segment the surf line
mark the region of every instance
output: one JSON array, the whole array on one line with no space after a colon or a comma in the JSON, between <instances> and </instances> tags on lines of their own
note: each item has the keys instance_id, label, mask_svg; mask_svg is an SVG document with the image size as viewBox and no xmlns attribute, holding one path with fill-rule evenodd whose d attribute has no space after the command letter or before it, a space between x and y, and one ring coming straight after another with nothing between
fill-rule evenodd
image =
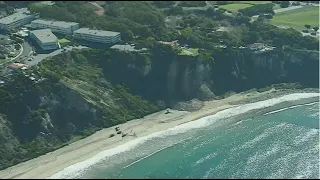
<instances>
[{"instance_id":1,"label":"surf line","mask_svg":"<svg viewBox=\"0 0 320 180\"><path fill-rule=\"evenodd\" d=\"M127 168L147 158L164 150L168 148L172 147L185 141L189 139L191 139L191 137L184 139L181 141L175 143L166 147L160 149L144 157L139 159L128 165L122 168L123 169Z\"/></svg>"},{"instance_id":2,"label":"surf line","mask_svg":"<svg viewBox=\"0 0 320 180\"><path fill-rule=\"evenodd\" d=\"M288 107L273 111L263 114L264 116L267 115L273 114L283 111L290 109L292 109L298 107L311 105L319 103L320 102L312 102L312 103L297 105L296 105Z\"/></svg>"}]
</instances>

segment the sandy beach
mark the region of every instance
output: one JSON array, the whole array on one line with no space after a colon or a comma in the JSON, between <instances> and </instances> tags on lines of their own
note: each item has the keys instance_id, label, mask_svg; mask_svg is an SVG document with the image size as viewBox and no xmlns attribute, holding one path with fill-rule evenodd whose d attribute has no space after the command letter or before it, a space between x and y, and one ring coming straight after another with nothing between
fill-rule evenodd
<instances>
[{"instance_id":1,"label":"sandy beach","mask_svg":"<svg viewBox=\"0 0 320 180\"><path fill-rule=\"evenodd\" d=\"M132 136L121 137L121 135L116 134L115 127L111 127L99 131L94 134L55 151L47 154L0 171L0 178L46 178L51 176L69 166L90 158L102 151L112 148L125 143L135 138ZM117 125L123 133L127 133L134 132L138 138L156 132L168 129L181 124L199 119L206 116L214 114L222 110L237 106L244 103L255 101L259 101L267 98L276 97L285 93L283 92L272 89L261 93L255 92L235 94L224 99L208 101L204 102L204 106L199 110L194 112L171 110L169 111L172 113L166 114L166 110L149 115L141 119L132 120L124 124ZM115 137L109 138L110 134L115 134Z\"/></svg>"}]
</instances>

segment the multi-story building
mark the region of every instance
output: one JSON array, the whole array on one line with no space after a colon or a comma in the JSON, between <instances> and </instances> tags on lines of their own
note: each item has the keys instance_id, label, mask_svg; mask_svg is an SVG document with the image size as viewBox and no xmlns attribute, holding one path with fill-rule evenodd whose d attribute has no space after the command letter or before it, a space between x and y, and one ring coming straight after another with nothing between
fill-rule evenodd
<instances>
[{"instance_id":1,"label":"multi-story building","mask_svg":"<svg viewBox=\"0 0 320 180\"><path fill-rule=\"evenodd\" d=\"M79 29L79 23L73 22L55 21L40 19L38 19L31 22L31 28L36 29L49 29L53 32L54 32L67 35L72 35L75 30Z\"/></svg>"},{"instance_id":2,"label":"multi-story building","mask_svg":"<svg viewBox=\"0 0 320 180\"><path fill-rule=\"evenodd\" d=\"M58 49L59 45L58 42L58 38L52 33L50 29L39 29L41 30L36 30L30 31L30 38L34 39L38 45L39 45L42 50L53 50Z\"/></svg>"},{"instance_id":3,"label":"multi-story building","mask_svg":"<svg viewBox=\"0 0 320 180\"><path fill-rule=\"evenodd\" d=\"M81 28L75 31L74 32L74 38L76 39L80 39L88 41L101 43L112 44L116 43L121 40L120 33L118 32L106 31L98 30L94 30L87 28Z\"/></svg>"},{"instance_id":4,"label":"multi-story building","mask_svg":"<svg viewBox=\"0 0 320 180\"><path fill-rule=\"evenodd\" d=\"M34 15L29 12L20 12L13 14L6 17L0 19L0 29L2 29L8 31L12 30L12 29L20 27L29 23L36 18Z\"/></svg>"}]
</instances>

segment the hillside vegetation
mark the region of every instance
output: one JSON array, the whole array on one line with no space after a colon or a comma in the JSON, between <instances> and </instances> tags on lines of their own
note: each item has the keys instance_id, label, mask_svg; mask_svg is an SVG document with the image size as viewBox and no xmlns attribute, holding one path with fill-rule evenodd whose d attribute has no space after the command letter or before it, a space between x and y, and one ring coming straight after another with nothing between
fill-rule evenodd
<instances>
[{"instance_id":1,"label":"hillside vegetation","mask_svg":"<svg viewBox=\"0 0 320 180\"><path fill-rule=\"evenodd\" d=\"M319 41L313 37L305 36L293 29L280 29L270 24L264 17L252 22L249 15L271 11L272 3L258 4L247 8L241 13L227 14L225 10L210 7L205 10L192 10L184 11L182 7L166 2L126 1L122 2L106 1L104 15L99 17L86 2L56 1L54 5L47 6L32 2L27 3L30 11L40 13L40 18L79 22L80 26L120 32L123 41L118 44L135 44L135 49L146 48L147 50L140 52L126 52L107 48L76 50L48 58L27 72L38 79L33 81L23 73L17 71L0 85L0 169L34 158L92 134L102 128L113 126L169 107L173 107L178 103L196 98L201 100L220 99L230 92L241 92L254 88L262 91L276 84L282 84L274 87L281 88L319 88ZM259 42L273 48L269 50L256 52L249 49L247 45ZM169 16L174 16L178 19L175 28L166 28L165 20ZM159 41L175 41L179 44L171 46L160 43ZM20 4L27 2L16 2Z\"/></svg>"}]
</instances>

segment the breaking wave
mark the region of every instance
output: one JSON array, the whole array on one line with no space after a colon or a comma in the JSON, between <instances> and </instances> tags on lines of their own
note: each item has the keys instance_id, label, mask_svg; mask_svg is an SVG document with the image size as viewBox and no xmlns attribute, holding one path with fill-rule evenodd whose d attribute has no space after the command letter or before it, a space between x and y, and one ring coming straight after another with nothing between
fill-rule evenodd
<instances>
[{"instance_id":1,"label":"breaking wave","mask_svg":"<svg viewBox=\"0 0 320 180\"><path fill-rule=\"evenodd\" d=\"M97 163L111 156L128 151L147 141L157 137L164 137L181 133L194 129L205 127L209 125L213 124L219 120L221 120L237 116L238 115L247 113L253 110L260 110L280 104L286 102L292 102L305 99L318 97L320 95L317 93L295 93L293 94L285 95L281 97L258 102L254 103L246 104L233 108L223 110L213 115L207 116L195 121L193 121L162 131L153 133L146 136L135 139L111 149L106 150L99 153L91 158L81 162L75 164L65 168L61 171L49 177L49 179L53 178L56 179L71 178L75 178L81 176L88 168ZM216 155L214 153L209 157L204 158L212 158ZM253 141L250 143L254 143L254 139Z\"/></svg>"}]
</instances>

